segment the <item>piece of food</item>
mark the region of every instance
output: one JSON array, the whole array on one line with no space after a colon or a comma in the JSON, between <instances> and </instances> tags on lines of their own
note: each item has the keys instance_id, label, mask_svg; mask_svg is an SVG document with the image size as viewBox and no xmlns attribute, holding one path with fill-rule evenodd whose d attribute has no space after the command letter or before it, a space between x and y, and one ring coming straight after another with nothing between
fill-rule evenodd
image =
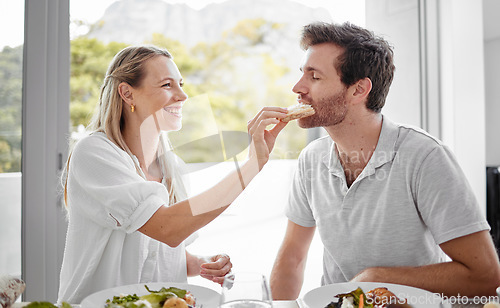
<instances>
[{"instance_id":1,"label":"piece of food","mask_svg":"<svg viewBox=\"0 0 500 308\"><path fill-rule=\"evenodd\" d=\"M360 301L364 301L362 302L361 307L370 308L374 307L368 303L366 298L362 289L358 287L357 289L348 293L338 294L336 296L339 300L336 302L332 302L324 308L356 308L360 307Z\"/></svg>"},{"instance_id":2,"label":"piece of food","mask_svg":"<svg viewBox=\"0 0 500 308\"><path fill-rule=\"evenodd\" d=\"M5 275L0 277L0 307L10 307L25 290L25 283L20 279L13 277L9 275Z\"/></svg>"},{"instance_id":3,"label":"piece of food","mask_svg":"<svg viewBox=\"0 0 500 308\"><path fill-rule=\"evenodd\" d=\"M196 301L194 296L188 291L184 297L183 299L185 300L188 305L195 306Z\"/></svg>"},{"instance_id":4,"label":"piece of food","mask_svg":"<svg viewBox=\"0 0 500 308\"><path fill-rule=\"evenodd\" d=\"M302 103L298 103L298 104L291 106L287 108L288 111L287 116L280 120L283 122L289 122L289 121L313 115L315 112L311 105L304 104Z\"/></svg>"},{"instance_id":5,"label":"piece of food","mask_svg":"<svg viewBox=\"0 0 500 308\"><path fill-rule=\"evenodd\" d=\"M180 308L194 307L195 303L195 298L189 291L173 287L167 288L164 287L157 291L150 290L146 284L145 287L149 293L142 296L137 296L136 294L130 295L113 296L113 299L108 299L106 302L106 308L165 308L182 307Z\"/></svg>"},{"instance_id":6,"label":"piece of food","mask_svg":"<svg viewBox=\"0 0 500 308\"><path fill-rule=\"evenodd\" d=\"M390 304L393 304L404 303L404 301L400 301L395 294L390 291L387 288L383 287L379 287L381 288L376 288L366 293L366 296L375 306L380 307L385 307Z\"/></svg>"},{"instance_id":7,"label":"piece of food","mask_svg":"<svg viewBox=\"0 0 500 308\"><path fill-rule=\"evenodd\" d=\"M175 297L171 297L173 298L170 298L164 303L163 308L188 308L188 304L183 299Z\"/></svg>"},{"instance_id":8,"label":"piece of food","mask_svg":"<svg viewBox=\"0 0 500 308\"><path fill-rule=\"evenodd\" d=\"M405 300L401 300L393 293L384 287L376 288L366 293L364 293L362 289L358 287L357 289L348 293L338 294L335 296L340 300L329 303L325 308L408 308L412 306L407 304Z\"/></svg>"}]
</instances>

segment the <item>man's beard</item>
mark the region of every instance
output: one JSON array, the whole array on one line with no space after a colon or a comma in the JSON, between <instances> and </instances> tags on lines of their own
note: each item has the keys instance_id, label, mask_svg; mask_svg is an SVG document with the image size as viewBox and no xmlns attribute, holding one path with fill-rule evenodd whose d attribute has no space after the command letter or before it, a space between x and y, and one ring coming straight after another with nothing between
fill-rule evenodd
<instances>
[{"instance_id":1,"label":"man's beard","mask_svg":"<svg viewBox=\"0 0 500 308\"><path fill-rule=\"evenodd\" d=\"M304 102L312 105L315 110L315 114L311 116L299 119L297 124L302 128L325 127L336 125L340 123L344 120L347 113L347 105L346 101L345 96L347 90L345 87L340 93L321 99L317 102L309 100L306 98L302 97Z\"/></svg>"}]
</instances>

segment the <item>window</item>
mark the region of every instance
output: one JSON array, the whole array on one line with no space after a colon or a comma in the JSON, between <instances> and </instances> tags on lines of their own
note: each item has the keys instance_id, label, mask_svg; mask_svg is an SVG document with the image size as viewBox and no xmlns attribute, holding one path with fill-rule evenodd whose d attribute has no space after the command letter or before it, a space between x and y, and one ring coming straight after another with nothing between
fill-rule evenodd
<instances>
[{"instance_id":1,"label":"window","mask_svg":"<svg viewBox=\"0 0 500 308\"><path fill-rule=\"evenodd\" d=\"M2 200L0 220L0 243L2 247L0 251L0 274L7 274L21 278L21 175L22 101L22 76L24 25L24 1L16 1L0 0L0 28L12 30L5 31L0 38L0 200Z\"/></svg>"}]
</instances>

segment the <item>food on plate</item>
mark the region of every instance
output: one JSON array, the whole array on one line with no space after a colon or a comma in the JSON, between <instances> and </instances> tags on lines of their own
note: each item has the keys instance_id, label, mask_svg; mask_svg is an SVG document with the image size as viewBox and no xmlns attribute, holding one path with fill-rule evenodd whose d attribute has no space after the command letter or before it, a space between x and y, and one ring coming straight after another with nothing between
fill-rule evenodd
<instances>
[{"instance_id":1,"label":"food on plate","mask_svg":"<svg viewBox=\"0 0 500 308\"><path fill-rule=\"evenodd\" d=\"M324 308L373 308L410 307L405 300L400 299L393 293L384 287L376 288L370 291L365 294L359 286L357 289L348 293L338 294L334 297L340 299L336 302L332 302Z\"/></svg>"},{"instance_id":2,"label":"food on plate","mask_svg":"<svg viewBox=\"0 0 500 308\"><path fill-rule=\"evenodd\" d=\"M21 279L13 277L9 275L0 276L0 307L10 307L25 290L25 283Z\"/></svg>"},{"instance_id":3,"label":"food on plate","mask_svg":"<svg viewBox=\"0 0 500 308\"><path fill-rule=\"evenodd\" d=\"M114 296L113 299L107 299L105 307L112 308L175 308L189 308L195 306L195 297L188 291L174 287L166 288L164 287L157 291L150 290L146 284L145 287L149 294L139 296L136 294L125 294L118 296Z\"/></svg>"},{"instance_id":4,"label":"food on plate","mask_svg":"<svg viewBox=\"0 0 500 308\"><path fill-rule=\"evenodd\" d=\"M166 301L165 302L163 306L165 308L188 308L187 302L182 299L174 297L173 297L171 298L170 298Z\"/></svg>"},{"instance_id":5,"label":"food on plate","mask_svg":"<svg viewBox=\"0 0 500 308\"><path fill-rule=\"evenodd\" d=\"M401 302L405 302L400 300L399 300L396 295L384 287L380 287L372 290L366 293L367 300L368 300L374 303L375 305L380 304L384 304L386 305L380 307L386 307L388 303L389 304L395 304Z\"/></svg>"},{"instance_id":6,"label":"food on plate","mask_svg":"<svg viewBox=\"0 0 500 308\"><path fill-rule=\"evenodd\" d=\"M340 299L336 302L332 302L324 308L353 308L374 307L367 303L367 300L362 289L358 287L357 289L348 293L338 294L334 296Z\"/></svg>"},{"instance_id":7,"label":"food on plate","mask_svg":"<svg viewBox=\"0 0 500 308\"><path fill-rule=\"evenodd\" d=\"M311 105L300 103L296 104L287 108L288 111L287 116L280 120L283 122L289 122L289 121L301 118L310 116L314 114L315 114L315 110L313 109Z\"/></svg>"}]
</instances>

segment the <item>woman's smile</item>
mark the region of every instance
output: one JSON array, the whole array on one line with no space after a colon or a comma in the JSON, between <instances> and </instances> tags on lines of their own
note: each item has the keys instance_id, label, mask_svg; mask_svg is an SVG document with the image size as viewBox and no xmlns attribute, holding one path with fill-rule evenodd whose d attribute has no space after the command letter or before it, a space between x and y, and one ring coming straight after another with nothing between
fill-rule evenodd
<instances>
[{"instance_id":1,"label":"woman's smile","mask_svg":"<svg viewBox=\"0 0 500 308\"><path fill-rule=\"evenodd\" d=\"M173 115L177 117L182 117L182 106L167 106L162 109L166 111L166 112Z\"/></svg>"}]
</instances>

